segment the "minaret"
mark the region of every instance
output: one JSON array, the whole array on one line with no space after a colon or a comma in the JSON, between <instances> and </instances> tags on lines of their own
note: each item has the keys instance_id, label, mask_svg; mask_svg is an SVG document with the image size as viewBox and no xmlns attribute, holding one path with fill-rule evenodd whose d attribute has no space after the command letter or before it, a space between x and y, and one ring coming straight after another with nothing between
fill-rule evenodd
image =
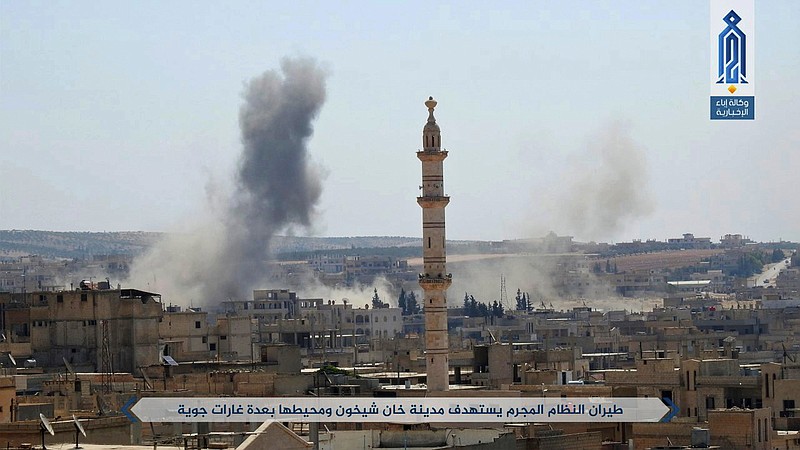
<instances>
[{"instance_id":1,"label":"minaret","mask_svg":"<svg viewBox=\"0 0 800 450\"><path fill-rule=\"evenodd\" d=\"M423 234L423 252L424 272L419 275L419 283L424 292L425 336L426 349L425 354L427 370L427 392L445 391L449 389L449 352L446 301L445 293L451 282L451 275L446 272L445 229L445 208L449 202L449 197L444 194L443 162L449 152L441 150L441 142L440 129L434 117L434 109L438 103L431 96L425 104L430 114L423 129L423 150L416 153L422 164L422 196L417 198L417 202L422 208Z\"/></svg>"}]
</instances>

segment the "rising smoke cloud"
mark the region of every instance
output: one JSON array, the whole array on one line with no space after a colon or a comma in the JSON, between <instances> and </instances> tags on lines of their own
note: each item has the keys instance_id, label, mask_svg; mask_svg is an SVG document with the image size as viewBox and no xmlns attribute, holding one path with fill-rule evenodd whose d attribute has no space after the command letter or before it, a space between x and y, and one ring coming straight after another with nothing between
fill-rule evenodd
<instances>
[{"instance_id":1,"label":"rising smoke cloud","mask_svg":"<svg viewBox=\"0 0 800 450\"><path fill-rule=\"evenodd\" d=\"M299 227L310 227L322 192L321 171L309 158L307 143L313 132L313 122L318 115L326 96L325 82L326 74L313 59L285 59L281 63L281 71L270 70L245 84L239 118L243 147L235 177L235 184L226 202L222 200L217 188L209 190L209 207L217 208L205 222L188 232L171 234L135 262L128 283L140 286L151 286L178 303L209 305L230 298L244 299L247 292L267 277L270 243L275 234Z\"/></svg>"},{"instance_id":2,"label":"rising smoke cloud","mask_svg":"<svg viewBox=\"0 0 800 450\"><path fill-rule=\"evenodd\" d=\"M564 190L559 189L551 207L559 230L574 234L580 238L596 240L614 238L633 220L644 217L653 211L653 203L649 185L645 150L631 139L628 129L624 125L617 123L608 127L587 146L585 152L581 152L561 178L564 182Z\"/></svg>"},{"instance_id":3,"label":"rising smoke cloud","mask_svg":"<svg viewBox=\"0 0 800 450\"><path fill-rule=\"evenodd\" d=\"M581 270L576 268L585 257L576 255L517 254L448 263L447 269L453 273L453 284L447 292L448 307L456 307L462 305L465 292L471 294L479 301L490 303L501 298L501 276L505 277L508 303L504 304L504 308L515 309L515 297L518 289L529 294L534 308L551 307L556 310L568 310L580 306L586 306L603 311L616 310L638 311L651 308L661 302L658 295L639 298L624 298L619 296L610 285L585 269L579 273L580 283L579 289L566 289L563 285L567 272Z\"/></svg>"}]
</instances>

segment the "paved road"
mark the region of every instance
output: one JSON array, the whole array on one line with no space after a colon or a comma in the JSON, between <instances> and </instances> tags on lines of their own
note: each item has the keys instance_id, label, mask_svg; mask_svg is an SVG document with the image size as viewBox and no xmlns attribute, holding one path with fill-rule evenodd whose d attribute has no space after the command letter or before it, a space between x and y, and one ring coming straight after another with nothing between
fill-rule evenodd
<instances>
[{"instance_id":1,"label":"paved road","mask_svg":"<svg viewBox=\"0 0 800 450\"><path fill-rule=\"evenodd\" d=\"M761 274L754 277L754 286L762 286L766 288L775 284L775 280L780 272L780 271L789 267L790 260L787 258L777 263L765 265Z\"/></svg>"}]
</instances>

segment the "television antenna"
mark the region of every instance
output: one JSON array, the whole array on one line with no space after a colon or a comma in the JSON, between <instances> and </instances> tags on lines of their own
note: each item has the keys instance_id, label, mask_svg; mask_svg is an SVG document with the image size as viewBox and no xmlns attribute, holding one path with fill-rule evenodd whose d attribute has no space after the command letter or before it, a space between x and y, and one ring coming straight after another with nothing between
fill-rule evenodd
<instances>
[{"instance_id":1,"label":"television antenna","mask_svg":"<svg viewBox=\"0 0 800 450\"><path fill-rule=\"evenodd\" d=\"M789 354L784 343L780 343L783 351L781 369L781 378L784 378L786 365L787 365L787 360L791 361L791 362L796 364L797 360L796 356L793 356Z\"/></svg>"},{"instance_id":2,"label":"television antenna","mask_svg":"<svg viewBox=\"0 0 800 450\"><path fill-rule=\"evenodd\" d=\"M41 413L39 414L40 422L40 428L42 448L44 450L48 449L45 445L45 431L47 431L50 435L54 436L55 434L54 430L51 424L47 418Z\"/></svg>"},{"instance_id":3,"label":"television antenna","mask_svg":"<svg viewBox=\"0 0 800 450\"><path fill-rule=\"evenodd\" d=\"M112 388L113 370L111 359L110 344L109 320L102 320L101 323L102 337L101 352L101 378L102 392L107 394L111 392Z\"/></svg>"},{"instance_id":4,"label":"television antenna","mask_svg":"<svg viewBox=\"0 0 800 450\"><path fill-rule=\"evenodd\" d=\"M511 306L512 305L508 304L508 298L506 286L506 280L504 274L501 274L500 303L504 308L510 309Z\"/></svg>"},{"instance_id":5,"label":"television antenna","mask_svg":"<svg viewBox=\"0 0 800 450\"><path fill-rule=\"evenodd\" d=\"M74 449L82 449L79 444L79 435L87 436L85 430L79 421L74 414L72 416L75 428L75 445Z\"/></svg>"}]
</instances>

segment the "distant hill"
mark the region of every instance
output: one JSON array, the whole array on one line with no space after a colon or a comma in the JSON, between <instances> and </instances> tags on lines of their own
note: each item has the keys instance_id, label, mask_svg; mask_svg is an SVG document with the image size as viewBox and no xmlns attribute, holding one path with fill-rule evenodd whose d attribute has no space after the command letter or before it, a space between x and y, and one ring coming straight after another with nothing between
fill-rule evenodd
<instances>
[{"instance_id":1,"label":"distant hill","mask_svg":"<svg viewBox=\"0 0 800 450\"><path fill-rule=\"evenodd\" d=\"M28 255L39 255L47 258L88 259L95 255L136 255L141 253L165 236L166 233L133 231L125 232L63 232L32 230L0 230L0 259L11 259ZM339 237L310 237L276 236L272 243L273 250L279 259L304 259L315 253L339 251L343 254L383 254L401 257L412 257L421 255L421 237L385 236ZM487 244L477 241L448 241L449 250L455 254L469 250L479 252Z\"/></svg>"},{"instance_id":2,"label":"distant hill","mask_svg":"<svg viewBox=\"0 0 800 450\"><path fill-rule=\"evenodd\" d=\"M414 247L415 246L421 246L421 238L417 237L383 236L351 237L300 237L276 236L272 242L273 249L277 254L299 252L306 252L336 250L360 248Z\"/></svg>"},{"instance_id":3,"label":"distant hill","mask_svg":"<svg viewBox=\"0 0 800 450\"><path fill-rule=\"evenodd\" d=\"M133 255L140 253L162 237L163 233L142 232L63 232L28 230L0 230L0 258L7 259L28 255L38 255L49 258L83 259L96 255L116 254Z\"/></svg>"},{"instance_id":4,"label":"distant hill","mask_svg":"<svg viewBox=\"0 0 800 450\"><path fill-rule=\"evenodd\" d=\"M132 231L128 232L64 232L33 230L0 230L0 259L11 259L27 255L38 255L49 258L86 259L94 255L120 254L125 255L138 255L166 235L165 233ZM277 255L296 255L322 251L349 250L360 248L411 248L420 246L421 238L415 237L385 236L357 237L304 237L276 236L273 241L273 249Z\"/></svg>"}]
</instances>

